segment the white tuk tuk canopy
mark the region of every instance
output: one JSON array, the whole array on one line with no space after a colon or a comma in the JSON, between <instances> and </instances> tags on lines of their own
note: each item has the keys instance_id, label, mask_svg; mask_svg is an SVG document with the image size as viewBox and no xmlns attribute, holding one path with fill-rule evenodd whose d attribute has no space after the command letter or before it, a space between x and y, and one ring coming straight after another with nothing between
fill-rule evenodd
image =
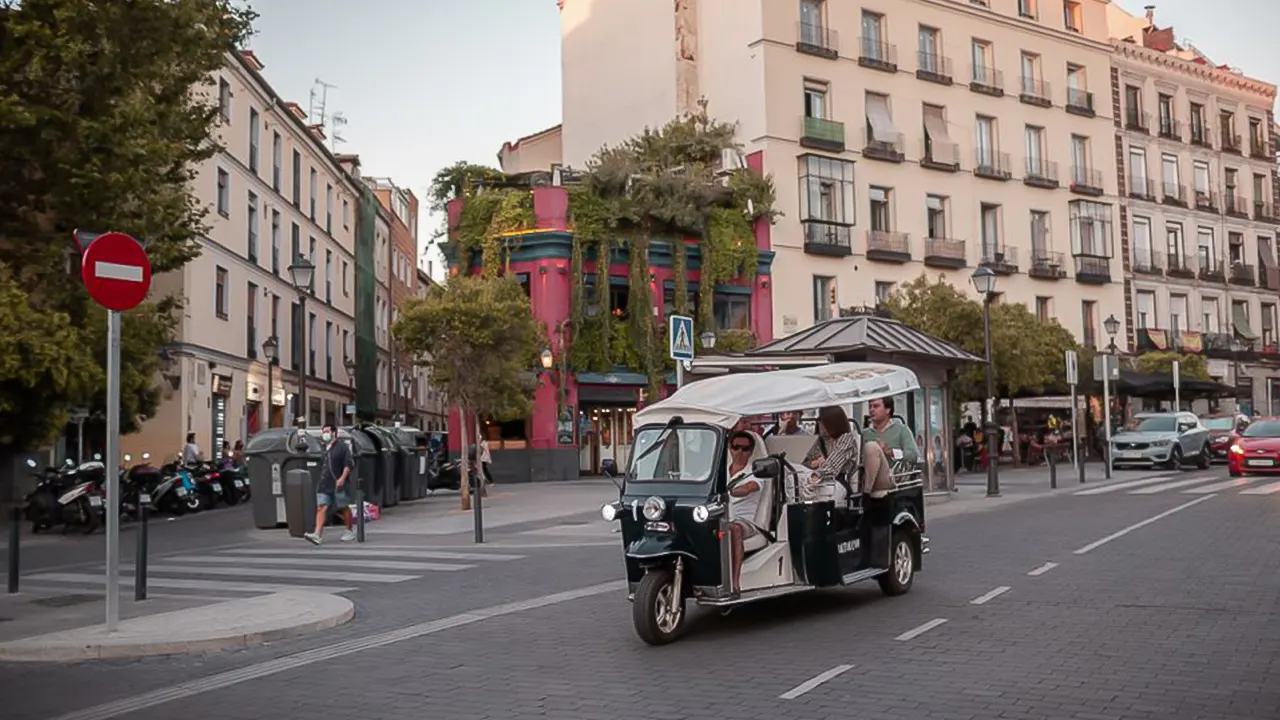
<instances>
[{"instance_id":1,"label":"white tuk tuk canopy","mask_svg":"<svg viewBox=\"0 0 1280 720\"><path fill-rule=\"evenodd\" d=\"M842 406L877 398L889 397L920 389L915 372L896 365L867 362L848 362L759 373L727 375L694 382L679 389L673 395L638 412L634 419L634 426L668 423L672 417L680 416L688 423L706 423L730 429L740 418L796 410L806 410L826 406Z\"/></svg>"}]
</instances>

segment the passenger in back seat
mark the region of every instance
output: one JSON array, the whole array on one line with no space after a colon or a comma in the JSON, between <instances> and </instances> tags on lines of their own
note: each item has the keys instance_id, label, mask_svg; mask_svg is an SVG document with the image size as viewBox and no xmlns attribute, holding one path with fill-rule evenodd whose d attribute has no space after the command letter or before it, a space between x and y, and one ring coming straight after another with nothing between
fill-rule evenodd
<instances>
[{"instance_id":1,"label":"passenger in back seat","mask_svg":"<svg viewBox=\"0 0 1280 720\"><path fill-rule=\"evenodd\" d=\"M740 588L741 567L744 557L744 544L746 540L761 533L753 522L760 504L762 483L752 475L751 459L755 448L755 437L748 432L738 431L730 436L731 461L729 471L730 498L729 509L734 588Z\"/></svg>"},{"instance_id":2,"label":"passenger in back seat","mask_svg":"<svg viewBox=\"0 0 1280 720\"><path fill-rule=\"evenodd\" d=\"M809 467L816 470L825 482L835 482L838 477L844 476L847 481L852 482L856 480L861 446L861 435L854 432L846 413L838 405L820 408L818 421L824 432L825 437L823 452L804 463Z\"/></svg>"}]
</instances>

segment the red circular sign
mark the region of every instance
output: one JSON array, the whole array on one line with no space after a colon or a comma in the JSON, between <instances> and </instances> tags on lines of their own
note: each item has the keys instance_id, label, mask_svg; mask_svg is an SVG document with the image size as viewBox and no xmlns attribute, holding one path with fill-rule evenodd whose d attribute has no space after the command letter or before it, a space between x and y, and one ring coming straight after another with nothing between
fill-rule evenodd
<instances>
[{"instance_id":1,"label":"red circular sign","mask_svg":"<svg viewBox=\"0 0 1280 720\"><path fill-rule=\"evenodd\" d=\"M134 308L145 299L149 291L152 271L149 259L143 247L137 240L123 233L109 232L94 238L82 258L82 278L89 295L98 303L109 310L124 311Z\"/></svg>"}]
</instances>

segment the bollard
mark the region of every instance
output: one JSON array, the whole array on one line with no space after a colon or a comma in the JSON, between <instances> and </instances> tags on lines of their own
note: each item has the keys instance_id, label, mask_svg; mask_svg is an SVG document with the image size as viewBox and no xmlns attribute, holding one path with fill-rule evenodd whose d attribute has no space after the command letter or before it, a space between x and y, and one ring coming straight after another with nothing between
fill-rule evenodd
<instances>
[{"instance_id":1,"label":"bollard","mask_svg":"<svg viewBox=\"0 0 1280 720\"><path fill-rule=\"evenodd\" d=\"M474 542L478 544L484 543L484 537L482 509L482 498L484 485L483 466L481 466L478 472L474 473L475 480L472 486L472 490L474 530Z\"/></svg>"},{"instance_id":2,"label":"bollard","mask_svg":"<svg viewBox=\"0 0 1280 720\"><path fill-rule=\"evenodd\" d=\"M1080 484L1084 484L1086 482L1085 463L1085 459L1082 452L1077 451L1077 459L1076 467L1078 474L1078 479Z\"/></svg>"},{"instance_id":3,"label":"bollard","mask_svg":"<svg viewBox=\"0 0 1280 720\"><path fill-rule=\"evenodd\" d=\"M134 597L136 601L147 600L147 569L148 547L148 506L151 501L150 495L146 493L140 493L138 503L139 513L138 517L139 521L136 538L135 557Z\"/></svg>"},{"instance_id":4,"label":"bollard","mask_svg":"<svg viewBox=\"0 0 1280 720\"><path fill-rule=\"evenodd\" d=\"M15 504L11 507L11 513L8 546L8 576L7 590L9 594L19 593L19 578L20 542L22 515L21 508Z\"/></svg>"},{"instance_id":5,"label":"bollard","mask_svg":"<svg viewBox=\"0 0 1280 720\"><path fill-rule=\"evenodd\" d=\"M1051 489L1057 489L1056 460L1056 456L1055 452L1051 451L1047 455L1047 462L1049 470L1050 485Z\"/></svg>"},{"instance_id":6,"label":"bollard","mask_svg":"<svg viewBox=\"0 0 1280 720\"><path fill-rule=\"evenodd\" d=\"M357 543L364 543L366 539L365 527L364 495L362 478L359 478L355 481L357 514L356 519L356 535Z\"/></svg>"}]
</instances>

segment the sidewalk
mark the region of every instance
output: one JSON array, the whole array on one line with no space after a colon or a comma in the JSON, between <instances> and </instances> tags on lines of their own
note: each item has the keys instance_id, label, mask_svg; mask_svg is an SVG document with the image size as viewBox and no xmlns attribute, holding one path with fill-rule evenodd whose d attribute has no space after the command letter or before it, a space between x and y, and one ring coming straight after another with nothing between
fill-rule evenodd
<instances>
[{"instance_id":1,"label":"sidewalk","mask_svg":"<svg viewBox=\"0 0 1280 720\"><path fill-rule=\"evenodd\" d=\"M97 594L37 591L0 596L0 662L74 662L87 660L217 651L254 646L316 632L345 623L354 616L354 605L344 597L313 592L293 591L226 601L158 595L139 604L125 588L120 602L120 622L115 633L105 631L105 602L102 592Z\"/></svg>"}]
</instances>

